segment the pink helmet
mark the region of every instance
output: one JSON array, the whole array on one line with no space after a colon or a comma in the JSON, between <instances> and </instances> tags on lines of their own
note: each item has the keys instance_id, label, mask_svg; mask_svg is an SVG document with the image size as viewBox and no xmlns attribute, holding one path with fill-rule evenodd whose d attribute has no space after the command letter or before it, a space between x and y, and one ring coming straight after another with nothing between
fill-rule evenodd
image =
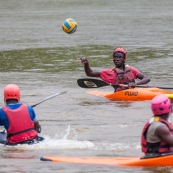
<instances>
[{"instance_id":1,"label":"pink helmet","mask_svg":"<svg viewBox=\"0 0 173 173\"><path fill-rule=\"evenodd\" d=\"M8 84L4 89L4 99L5 101L9 99L15 99L19 101L20 99L20 90L18 86L14 84Z\"/></svg>"},{"instance_id":2,"label":"pink helmet","mask_svg":"<svg viewBox=\"0 0 173 173\"><path fill-rule=\"evenodd\" d=\"M114 54L117 52L120 52L124 54L125 55L125 59L127 59L127 52L124 48L120 47L119 47L115 49L114 48L113 54L112 54L114 58Z\"/></svg>"},{"instance_id":3,"label":"pink helmet","mask_svg":"<svg viewBox=\"0 0 173 173\"><path fill-rule=\"evenodd\" d=\"M151 108L153 112L154 115L160 115L170 113L172 112L172 105L171 101L166 95L162 94L156 96L152 99L151 104Z\"/></svg>"}]
</instances>

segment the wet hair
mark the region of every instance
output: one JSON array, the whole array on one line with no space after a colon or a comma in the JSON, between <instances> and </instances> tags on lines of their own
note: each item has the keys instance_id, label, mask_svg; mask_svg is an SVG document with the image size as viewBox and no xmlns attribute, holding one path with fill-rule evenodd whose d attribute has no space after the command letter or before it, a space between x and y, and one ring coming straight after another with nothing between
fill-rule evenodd
<instances>
[{"instance_id":1,"label":"wet hair","mask_svg":"<svg viewBox=\"0 0 173 173\"><path fill-rule=\"evenodd\" d=\"M20 102L16 99L7 99L6 102L6 104L16 104Z\"/></svg>"}]
</instances>

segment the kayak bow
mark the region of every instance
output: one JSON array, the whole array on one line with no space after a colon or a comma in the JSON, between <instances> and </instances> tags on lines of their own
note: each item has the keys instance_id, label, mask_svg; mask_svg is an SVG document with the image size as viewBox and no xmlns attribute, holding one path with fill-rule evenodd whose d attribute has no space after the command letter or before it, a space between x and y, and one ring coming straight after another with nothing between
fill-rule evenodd
<instances>
[{"instance_id":1,"label":"kayak bow","mask_svg":"<svg viewBox=\"0 0 173 173\"><path fill-rule=\"evenodd\" d=\"M67 163L84 164L89 164L106 165L121 166L125 166L144 167L158 167L169 166L173 166L173 154L168 155L162 156L157 157L141 159L140 157L84 157L58 156L54 156L50 155L41 157L40 160L44 161L61 162Z\"/></svg>"},{"instance_id":2,"label":"kayak bow","mask_svg":"<svg viewBox=\"0 0 173 173\"><path fill-rule=\"evenodd\" d=\"M97 96L105 98L111 100L128 101L141 101L150 100L154 97L159 94L165 94L171 99L173 99L173 92L157 88L132 88L130 89L124 90L113 93L111 92L107 92L103 91L95 90L86 91L86 93Z\"/></svg>"}]
</instances>

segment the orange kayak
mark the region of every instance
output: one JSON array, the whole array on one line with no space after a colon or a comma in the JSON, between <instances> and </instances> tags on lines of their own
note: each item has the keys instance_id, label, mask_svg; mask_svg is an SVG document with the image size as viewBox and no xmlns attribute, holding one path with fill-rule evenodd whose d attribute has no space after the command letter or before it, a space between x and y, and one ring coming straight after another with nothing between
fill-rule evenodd
<instances>
[{"instance_id":1,"label":"orange kayak","mask_svg":"<svg viewBox=\"0 0 173 173\"><path fill-rule=\"evenodd\" d=\"M59 156L55 156L49 155L51 156L44 156L39 159L43 161L62 162L68 163L83 164L90 164L105 165L124 166L131 166L138 167L136 166L145 167L158 167L169 166L173 166L173 155L168 155L156 157L150 158L142 159L139 157L83 157Z\"/></svg>"},{"instance_id":2,"label":"orange kayak","mask_svg":"<svg viewBox=\"0 0 173 173\"><path fill-rule=\"evenodd\" d=\"M91 90L86 92L86 93L101 97L106 98L112 100L129 101L139 101L150 100L154 97L159 94L165 94L171 99L173 99L173 92L162 89L156 88L133 88L125 90L124 90L117 92L114 93L110 92L105 92L97 90Z\"/></svg>"}]
</instances>

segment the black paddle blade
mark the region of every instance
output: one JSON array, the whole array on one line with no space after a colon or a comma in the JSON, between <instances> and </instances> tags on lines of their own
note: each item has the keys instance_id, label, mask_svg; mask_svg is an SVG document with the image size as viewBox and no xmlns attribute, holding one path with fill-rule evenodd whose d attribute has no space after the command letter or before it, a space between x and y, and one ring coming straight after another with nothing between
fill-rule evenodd
<instances>
[{"instance_id":1,"label":"black paddle blade","mask_svg":"<svg viewBox=\"0 0 173 173\"><path fill-rule=\"evenodd\" d=\"M96 79L85 78L83 79L78 79L77 82L80 87L85 88L96 88L106 86L110 85L109 84L103 81Z\"/></svg>"}]
</instances>

